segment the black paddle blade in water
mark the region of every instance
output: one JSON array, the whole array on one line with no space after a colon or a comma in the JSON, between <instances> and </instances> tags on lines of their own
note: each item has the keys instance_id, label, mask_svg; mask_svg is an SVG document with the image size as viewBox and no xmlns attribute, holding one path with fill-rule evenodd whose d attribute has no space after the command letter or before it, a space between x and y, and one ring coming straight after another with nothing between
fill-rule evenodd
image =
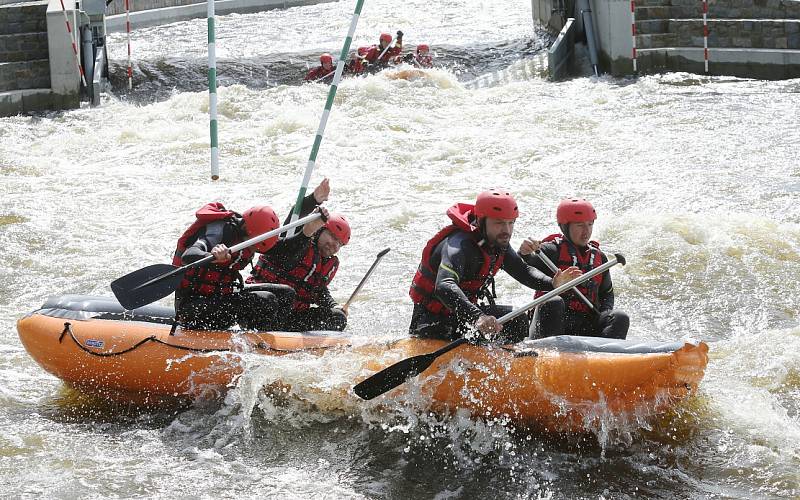
<instances>
[{"instance_id":1,"label":"black paddle blade in water","mask_svg":"<svg viewBox=\"0 0 800 500\"><path fill-rule=\"evenodd\" d=\"M365 400L370 400L402 384L408 379L420 374L428 368L436 358L453 349L467 342L467 339L461 338L436 351L426 354L414 356L398 362L376 373L353 387L355 394Z\"/></svg>"},{"instance_id":2,"label":"black paddle blade in water","mask_svg":"<svg viewBox=\"0 0 800 500\"><path fill-rule=\"evenodd\" d=\"M178 268L168 264L156 264L135 271L117 279L111 283L111 288L116 298L125 309L130 310L149 304L174 292L183 278L183 272L155 281L144 286L142 285L154 279L171 272Z\"/></svg>"}]
</instances>

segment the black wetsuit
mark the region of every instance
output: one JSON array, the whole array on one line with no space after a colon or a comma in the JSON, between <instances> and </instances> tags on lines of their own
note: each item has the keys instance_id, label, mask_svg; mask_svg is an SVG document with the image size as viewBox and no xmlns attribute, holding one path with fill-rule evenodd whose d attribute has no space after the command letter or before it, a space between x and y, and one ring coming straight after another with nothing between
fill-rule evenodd
<instances>
[{"instance_id":1,"label":"black wetsuit","mask_svg":"<svg viewBox=\"0 0 800 500\"><path fill-rule=\"evenodd\" d=\"M563 297L568 297L575 292L569 291L548 301L540 306L539 319L539 330L538 337L545 337L565 334L622 339L626 338L629 325L629 318L625 312L614 309L614 295L610 272L606 271L602 275L602 280L597 293L597 303L593 305L599 313L577 311L567 307ZM523 256L525 262L550 276L554 274L535 253ZM553 262L557 262L559 255L559 249L555 242L544 242L539 249ZM601 252L602 263L608 262L608 258ZM573 246L577 252L585 252L589 249L578 249ZM569 241L565 240L565 244L572 245Z\"/></svg>"},{"instance_id":2,"label":"black wetsuit","mask_svg":"<svg viewBox=\"0 0 800 500\"><path fill-rule=\"evenodd\" d=\"M238 289L231 294L205 296L193 293L190 289L178 289L175 294L176 320L186 328L215 330L226 329L236 324L243 328L262 330L264 326L274 322L276 316L285 316L286 312L282 308L284 304L275 293L264 290L259 291L242 289L242 279L233 286ZM196 234L196 238L186 249L181 257L183 265L189 264L210 255L210 250L220 243L230 247L250 238L243 229L242 220L237 218L232 221L221 221L213 222L201 228ZM318 205L311 194L304 198L301 210L301 217L311 212Z\"/></svg>"},{"instance_id":3,"label":"black wetsuit","mask_svg":"<svg viewBox=\"0 0 800 500\"><path fill-rule=\"evenodd\" d=\"M281 315L276 315L269 329L290 331L329 330L343 331L347 324L347 317L331 295L327 286L317 287L314 306L304 310L292 310L291 306L294 302L296 293L290 285L271 283L258 283L249 286L262 290L267 290L273 293L281 305ZM294 269L307 253L310 245L317 245L319 233L310 238L300 231L294 235L281 240L269 252L271 260L277 260L282 263L284 269ZM254 270L253 276L258 277Z\"/></svg>"},{"instance_id":4,"label":"black wetsuit","mask_svg":"<svg viewBox=\"0 0 800 500\"><path fill-rule=\"evenodd\" d=\"M493 304L493 293L488 294L489 304L476 305L469 301L463 290L459 286L459 282L472 280L478 276L484 260L481 250L472 235L464 231L459 230L447 237L434 248L430 258L430 267L437 270L434 296L450 310L450 315L431 313L423 304L415 304L409 330L411 335L422 337L452 340L464 335L480 316L484 314L499 317L511 311L513 307ZM503 252L504 258L501 268L519 282L530 288L547 291L552 290L552 279L537 269L527 265L512 248L488 247L487 251L494 263ZM524 314L503 325L502 333L497 336L497 340L502 343L519 342L528 335L528 318Z\"/></svg>"}]
</instances>

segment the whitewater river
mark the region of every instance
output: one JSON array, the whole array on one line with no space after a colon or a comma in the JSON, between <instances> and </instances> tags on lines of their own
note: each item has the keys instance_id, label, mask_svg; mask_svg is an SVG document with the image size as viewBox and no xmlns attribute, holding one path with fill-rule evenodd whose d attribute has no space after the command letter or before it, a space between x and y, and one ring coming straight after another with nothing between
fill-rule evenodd
<instances>
[{"instance_id":1,"label":"whitewater river","mask_svg":"<svg viewBox=\"0 0 800 500\"><path fill-rule=\"evenodd\" d=\"M554 84L535 77L509 78L491 87L471 91L463 82L489 71L524 64L546 45L546 36L534 29L526 0L366 1L354 44L371 43L380 31L404 30L407 44L431 43L443 67L410 82L387 72L341 83L311 185L328 176L333 189L329 207L347 214L353 225L353 241L341 251L342 265L331 290L344 301L382 248L393 248L351 310L349 328L357 344L388 341L405 336L412 306L406 292L426 240L446 222L444 210L455 201L470 201L484 188L503 185L514 192L522 210L513 241L555 233L554 210L560 197L579 196L593 200L599 215L595 235L605 248L625 253L629 265L613 270L618 305L633 318L629 338L668 341L688 336L709 342L711 359L698 395L669 414L644 424L610 422L579 437L528 433L492 421L430 415L423 402L404 395L382 407L361 401L347 391L361 374L357 355L245 358L246 372L224 401L178 410L148 411L99 403L67 389L28 357L17 336L15 321L55 293L109 294L111 280L147 264L167 262L176 239L201 204L216 199L237 210L268 201L284 215L295 197L329 88L298 83L308 63L325 50L338 52L353 10L353 1L219 18L221 180L210 182L204 19L135 31L133 43L137 88L128 94L120 76L100 108L0 119L0 353L0 490L2 497L116 498L797 498L800 493L800 133L800 81L767 82L673 74L635 79L579 78ZM503 275L497 282L501 302L520 305L530 300L530 293ZM114 71L121 75L126 50L124 37L115 34L109 41ZM261 390L276 380L289 381L291 392L278 398Z\"/></svg>"}]
</instances>

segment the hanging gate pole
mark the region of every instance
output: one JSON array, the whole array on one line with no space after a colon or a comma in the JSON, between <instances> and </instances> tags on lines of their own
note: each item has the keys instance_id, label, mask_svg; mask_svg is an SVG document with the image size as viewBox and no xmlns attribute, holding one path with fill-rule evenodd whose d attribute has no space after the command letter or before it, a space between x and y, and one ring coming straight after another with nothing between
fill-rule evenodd
<instances>
[{"instance_id":1,"label":"hanging gate pole","mask_svg":"<svg viewBox=\"0 0 800 500\"><path fill-rule=\"evenodd\" d=\"M207 0L208 34L208 75L209 97L210 133L211 163L211 179L216 181L219 177L219 160L218 135L217 106L216 59L215 48L215 11L214 0Z\"/></svg>"}]
</instances>

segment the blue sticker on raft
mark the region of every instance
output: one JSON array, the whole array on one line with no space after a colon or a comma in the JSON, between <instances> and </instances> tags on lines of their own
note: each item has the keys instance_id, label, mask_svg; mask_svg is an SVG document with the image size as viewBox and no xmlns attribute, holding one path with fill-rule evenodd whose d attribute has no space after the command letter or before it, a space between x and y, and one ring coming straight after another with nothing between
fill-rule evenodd
<instances>
[{"instance_id":1,"label":"blue sticker on raft","mask_svg":"<svg viewBox=\"0 0 800 500\"><path fill-rule=\"evenodd\" d=\"M102 348L104 345L104 341L100 340L88 339L85 342L86 345L90 347L98 348Z\"/></svg>"}]
</instances>

